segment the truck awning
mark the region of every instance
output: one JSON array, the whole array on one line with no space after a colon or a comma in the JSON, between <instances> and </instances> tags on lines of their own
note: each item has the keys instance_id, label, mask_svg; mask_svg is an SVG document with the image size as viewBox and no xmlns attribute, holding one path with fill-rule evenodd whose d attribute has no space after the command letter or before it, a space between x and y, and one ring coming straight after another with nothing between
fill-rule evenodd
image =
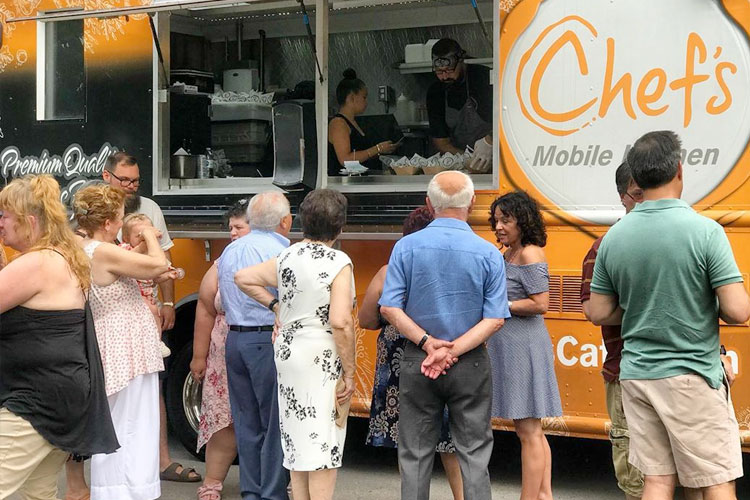
<instances>
[{"instance_id":1,"label":"truck awning","mask_svg":"<svg viewBox=\"0 0 750 500\"><path fill-rule=\"evenodd\" d=\"M30 21L42 21L49 22L78 20L90 18L96 18L103 19L107 18L181 10L196 10L212 9L220 7L247 6L252 4L271 3L272 0L252 0L248 1L226 0L153 0L152 4L141 6L118 7L102 9L70 9L50 11L33 16L19 17L8 19L7 23Z\"/></svg>"}]
</instances>

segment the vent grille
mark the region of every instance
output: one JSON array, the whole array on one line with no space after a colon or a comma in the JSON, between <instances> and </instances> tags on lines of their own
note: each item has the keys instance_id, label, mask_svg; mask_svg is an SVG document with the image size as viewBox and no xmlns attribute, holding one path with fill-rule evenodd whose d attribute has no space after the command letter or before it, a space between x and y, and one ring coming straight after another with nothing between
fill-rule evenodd
<instances>
[{"instance_id":1,"label":"vent grille","mask_svg":"<svg viewBox=\"0 0 750 500\"><path fill-rule=\"evenodd\" d=\"M580 302L580 298L581 276L550 274L549 296L550 296L548 313L582 313L582 306Z\"/></svg>"}]
</instances>

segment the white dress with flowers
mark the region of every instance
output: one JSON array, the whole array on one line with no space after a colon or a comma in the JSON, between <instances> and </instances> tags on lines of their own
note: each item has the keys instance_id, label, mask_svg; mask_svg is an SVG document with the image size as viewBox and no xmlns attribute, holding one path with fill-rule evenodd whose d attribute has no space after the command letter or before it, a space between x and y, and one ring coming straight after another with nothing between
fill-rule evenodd
<instances>
[{"instance_id":1,"label":"white dress with flowers","mask_svg":"<svg viewBox=\"0 0 750 500\"><path fill-rule=\"evenodd\" d=\"M345 253L318 243L301 242L291 246L279 255L277 266L281 329L274 346L278 380L278 397L280 425L285 468L296 471L311 471L341 467L346 427L338 427L335 422L335 387L342 374L342 363L337 351L329 321L331 283L342 269L352 263ZM352 278L352 300L354 300L354 283Z\"/></svg>"}]
</instances>

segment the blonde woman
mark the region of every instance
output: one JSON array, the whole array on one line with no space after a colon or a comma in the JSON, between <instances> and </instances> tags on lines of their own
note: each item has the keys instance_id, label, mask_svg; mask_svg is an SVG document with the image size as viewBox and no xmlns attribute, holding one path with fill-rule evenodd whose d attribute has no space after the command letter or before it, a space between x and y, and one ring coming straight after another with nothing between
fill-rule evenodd
<instances>
[{"instance_id":1,"label":"blonde woman","mask_svg":"<svg viewBox=\"0 0 750 500\"><path fill-rule=\"evenodd\" d=\"M99 352L85 296L90 283L90 265L68 225L66 212L60 201L60 186L50 175L15 179L0 194L0 239L20 254L0 272L2 331L0 338L0 486L0 498L6 498L18 490L23 498L57 499L57 474L71 453L86 454L115 452L118 444L108 411Z\"/></svg>"},{"instance_id":2,"label":"blonde woman","mask_svg":"<svg viewBox=\"0 0 750 500\"><path fill-rule=\"evenodd\" d=\"M153 316L141 296L137 280L157 279L170 270L167 259L159 244L159 232L152 227L143 227L141 233L145 245L144 253L128 251L113 244L123 223L125 192L109 185L100 184L87 187L77 193L74 202L74 212L79 227L88 236L79 243L90 259L92 280L90 298L104 369L107 396L114 426L122 448L112 455L93 455L91 467L91 498L95 500L150 500L160 497L159 462L159 421L158 372L163 370L159 331Z\"/></svg>"}]
</instances>

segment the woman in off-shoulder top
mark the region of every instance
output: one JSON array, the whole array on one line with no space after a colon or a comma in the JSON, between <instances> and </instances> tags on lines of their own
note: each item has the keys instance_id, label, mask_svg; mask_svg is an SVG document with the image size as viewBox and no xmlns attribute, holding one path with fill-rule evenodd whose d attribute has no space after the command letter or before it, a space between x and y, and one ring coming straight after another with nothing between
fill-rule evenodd
<instances>
[{"instance_id":1,"label":"woman in off-shoulder top","mask_svg":"<svg viewBox=\"0 0 750 500\"><path fill-rule=\"evenodd\" d=\"M101 362L92 320L85 296L90 284L90 267L87 257L78 245L67 221L67 213L60 201L59 184L52 176L44 175L13 180L0 194L0 238L19 255L0 272L0 457L0 498L6 498L18 491L23 498L57 499L57 476L70 454L113 453L119 446L108 410Z\"/></svg>"},{"instance_id":2,"label":"woman in off-shoulder top","mask_svg":"<svg viewBox=\"0 0 750 500\"><path fill-rule=\"evenodd\" d=\"M552 498L551 483L551 450L542 429L541 418L562 416L561 402L554 367L554 361L551 341L544 322L543 314L547 312L549 301L549 274L543 248L546 244L546 235L542 218L536 201L524 192L516 191L507 194L495 200L490 210L490 221L499 243L506 247L505 255L508 301L511 317L507 319L502 330L489 339L488 348L492 365L493 385L492 416L512 420L522 446L522 483L521 500L536 500L540 498Z\"/></svg>"}]
</instances>

